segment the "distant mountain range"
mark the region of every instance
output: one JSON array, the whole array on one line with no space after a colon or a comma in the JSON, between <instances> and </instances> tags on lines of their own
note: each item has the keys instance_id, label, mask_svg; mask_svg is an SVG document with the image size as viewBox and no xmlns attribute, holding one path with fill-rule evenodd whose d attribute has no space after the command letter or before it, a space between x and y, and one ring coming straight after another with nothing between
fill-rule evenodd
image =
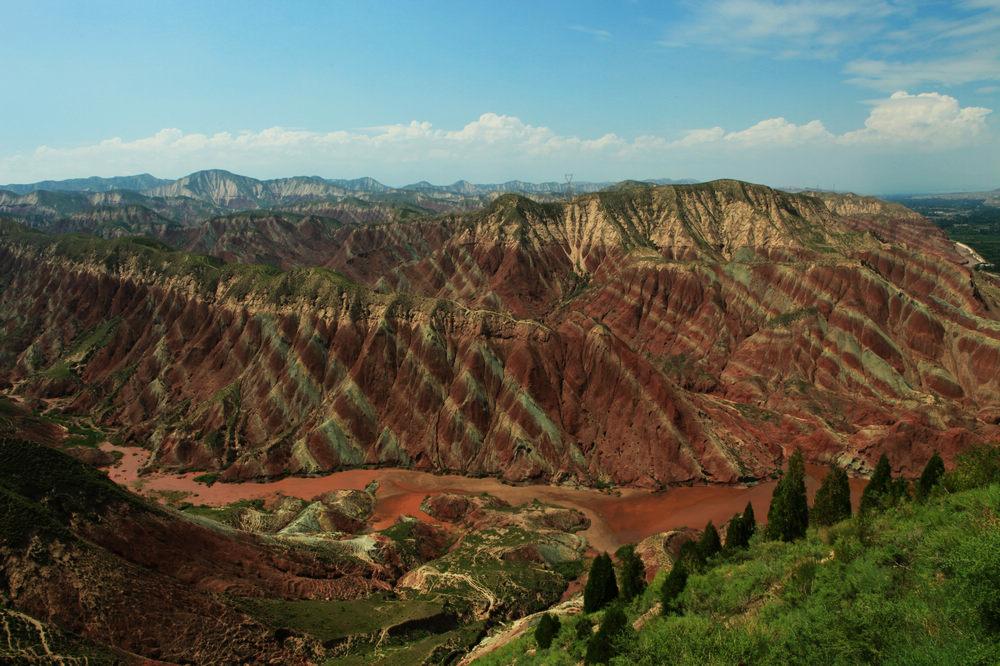
<instances>
[{"instance_id":1,"label":"distant mountain range","mask_svg":"<svg viewBox=\"0 0 1000 666\"><path fill-rule=\"evenodd\" d=\"M145 191L171 183L171 180L157 178L147 173L131 176L123 176L106 178L94 177L60 180L48 180L27 184L12 184L0 186L0 189L22 194L39 191L102 192L118 190Z\"/></svg>"},{"instance_id":2,"label":"distant mountain range","mask_svg":"<svg viewBox=\"0 0 1000 666\"><path fill-rule=\"evenodd\" d=\"M261 180L218 169L199 171L175 180L160 179L148 174L107 178L96 177L55 181L49 180L35 183L3 185L0 189L22 195L38 191L61 191L94 193L125 190L161 197L189 197L229 208L265 207L281 201L315 199L361 194L419 193L434 195L452 195L460 197L489 197L496 194L513 193L562 196L568 193L588 193L614 186L613 182L581 182L570 185L558 182L533 183L521 181L512 181L496 184L478 184L463 180L447 185L436 185L423 181L398 188L389 186L369 177L353 179L326 179L316 176L306 176ZM654 179L641 182L658 185L669 184L690 184L698 181L688 179Z\"/></svg>"}]
</instances>

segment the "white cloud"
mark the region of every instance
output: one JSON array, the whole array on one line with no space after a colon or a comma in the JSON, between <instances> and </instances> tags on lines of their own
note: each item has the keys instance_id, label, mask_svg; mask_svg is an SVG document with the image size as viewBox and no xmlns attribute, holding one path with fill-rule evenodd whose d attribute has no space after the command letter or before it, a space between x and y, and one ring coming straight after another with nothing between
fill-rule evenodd
<instances>
[{"instance_id":1,"label":"white cloud","mask_svg":"<svg viewBox=\"0 0 1000 666\"><path fill-rule=\"evenodd\" d=\"M746 129L726 134L724 140L750 146L763 145L785 145L800 144L831 139L833 135L827 131L822 122L814 120L799 126L780 117L761 121Z\"/></svg>"},{"instance_id":2,"label":"white cloud","mask_svg":"<svg viewBox=\"0 0 1000 666\"><path fill-rule=\"evenodd\" d=\"M859 41L881 29L880 20L896 11L890 4L875 0L723 0L695 4L691 15L670 28L662 41L665 46L711 45L736 50L770 52L781 57L828 57L844 44Z\"/></svg>"},{"instance_id":3,"label":"white cloud","mask_svg":"<svg viewBox=\"0 0 1000 666\"><path fill-rule=\"evenodd\" d=\"M670 47L703 46L782 59L843 58L847 82L887 92L926 85L953 85L1000 80L1000 3L993 0L967 0L950 3L910 3L893 0L725 0L690 4L691 11L668 29L661 43Z\"/></svg>"},{"instance_id":4,"label":"white cloud","mask_svg":"<svg viewBox=\"0 0 1000 666\"><path fill-rule=\"evenodd\" d=\"M987 132L986 116L991 113L990 109L979 107L960 107L958 100L953 97L937 93L924 93L912 95L900 90L884 100L877 101L865 122L865 128L845 133L840 137L841 141L848 144L867 143L908 143L940 148L958 147L970 143Z\"/></svg>"},{"instance_id":5,"label":"white cloud","mask_svg":"<svg viewBox=\"0 0 1000 666\"><path fill-rule=\"evenodd\" d=\"M595 40L603 42L610 41L613 35L607 30L580 25L573 25L568 28L573 31L588 35L594 38Z\"/></svg>"},{"instance_id":6,"label":"white cloud","mask_svg":"<svg viewBox=\"0 0 1000 666\"><path fill-rule=\"evenodd\" d=\"M418 179L443 170L468 177L498 169L511 178L573 165L623 169L683 157L753 155L762 150L828 151L860 146L904 148L922 152L963 146L983 138L990 108L962 107L954 97L937 93L911 94L901 91L875 103L863 127L835 136L818 118L797 124L783 117L768 118L745 128L728 130L718 126L688 130L679 137L644 135L630 140L613 133L590 137L560 134L547 127L529 124L515 116L487 113L457 129L437 128L425 120L361 129L323 132L275 127L258 131L190 133L171 127L132 141L115 137L84 146L62 147L41 146L29 153L0 157L0 183L91 175L116 175L149 171L158 175L177 176L204 168L220 167L256 175L280 175L319 173L332 176L368 173Z\"/></svg>"},{"instance_id":7,"label":"white cloud","mask_svg":"<svg viewBox=\"0 0 1000 666\"><path fill-rule=\"evenodd\" d=\"M1000 80L1000 49L993 49L989 51L979 50L972 53L952 57L912 61L856 60L847 64L845 71L851 75L849 82L881 90L890 90L934 83L949 85L958 85L980 81L993 81Z\"/></svg>"}]
</instances>

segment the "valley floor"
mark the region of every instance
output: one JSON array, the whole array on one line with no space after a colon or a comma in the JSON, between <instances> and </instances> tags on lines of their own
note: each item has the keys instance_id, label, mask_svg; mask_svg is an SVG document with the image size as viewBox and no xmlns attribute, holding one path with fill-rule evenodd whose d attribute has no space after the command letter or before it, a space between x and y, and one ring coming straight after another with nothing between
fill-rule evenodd
<instances>
[{"instance_id":1,"label":"valley floor","mask_svg":"<svg viewBox=\"0 0 1000 666\"><path fill-rule=\"evenodd\" d=\"M121 459L108 471L111 479L133 491L171 501L218 507L249 500L273 501L284 495L308 499L333 490L361 490L374 481L378 484L372 528L376 530L388 528L402 516L409 515L426 522L437 522L419 508L428 495L450 494L471 495L487 493L514 505L537 501L579 510L590 520L590 527L580 533L595 551L613 552L622 545L636 542L655 534L685 527L700 529L710 521L720 526L751 502L758 514L765 516L776 481L770 480L750 486L707 485L681 486L658 492L627 488L608 491L571 486L541 485L512 485L493 478L473 478L455 475L443 475L398 468L357 469L310 477L289 477L267 482L217 483L210 485L197 480L199 473L175 474L160 472L139 474L149 455L147 450L104 443L102 449L122 453ZM807 489L811 497L826 471L822 466L807 466ZM865 483L865 479L852 479L852 494L857 502Z\"/></svg>"}]
</instances>

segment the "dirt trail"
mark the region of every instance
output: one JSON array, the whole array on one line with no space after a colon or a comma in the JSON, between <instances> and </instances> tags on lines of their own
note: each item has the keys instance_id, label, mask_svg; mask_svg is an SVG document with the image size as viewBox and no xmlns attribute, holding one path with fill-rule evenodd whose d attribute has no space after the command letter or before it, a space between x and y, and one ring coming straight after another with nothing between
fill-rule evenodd
<instances>
[{"instance_id":1,"label":"dirt trail","mask_svg":"<svg viewBox=\"0 0 1000 666\"><path fill-rule=\"evenodd\" d=\"M679 487L659 492L624 488L615 494L592 489L549 485L509 485L493 478L474 478L391 468L349 470L316 477L291 477L265 482L219 483L209 486L193 481L197 473L179 474L153 473L140 476L139 471L149 458L149 452L142 449L105 444L102 448L121 451L124 457L108 472L111 479L140 493L183 492L192 503L219 506L246 499L272 499L280 495L309 499L334 489L362 489L373 480L379 482L373 524L374 529L386 528L404 514L431 521L418 507L427 495L445 493L477 494L487 492L513 504L521 504L534 500L579 509L591 520L591 526L582 533L595 550L612 552L622 544L635 542L656 533L685 526L700 529L710 520L720 526L751 501L759 521L765 519L775 481L768 481L752 486L701 486ZM811 498L825 472L825 468L809 465L807 469L807 489ZM865 481L851 479L852 495L856 505Z\"/></svg>"}]
</instances>

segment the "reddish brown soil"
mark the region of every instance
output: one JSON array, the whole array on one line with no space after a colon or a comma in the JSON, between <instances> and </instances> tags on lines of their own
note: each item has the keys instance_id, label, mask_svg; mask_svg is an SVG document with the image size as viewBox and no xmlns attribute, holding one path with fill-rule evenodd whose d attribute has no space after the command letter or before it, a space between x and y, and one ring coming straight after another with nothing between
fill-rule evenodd
<instances>
[{"instance_id":1,"label":"reddish brown soil","mask_svg":"<svg viewBox=\"0 0 1000 666\"><path fill-rule=\"evenodd\" d=\"M499 197L488 210L415 223L345 226L325 266L358 282L349 283L326 269L300 269L282 274L211 268L203 258L159 253L144 246L18 235L0 241L0 383L29 398L58 398L70 411L101 415L101 424L131 443L155 443L153 466L166 470L218 469L229 482L370 466L501 477L510 482L572 481L647 488L768 477L796 447L815 464L835 460L861 473L886 451L895 472L916 475L935 450L948 462L965 447L1000 437L1000 279L968 268L942 232L909 210L870 199L830 195L832 202L729 180L712 183L601 193L551 207L513 196Z\"/></svg>"},{"instance_id":2,"label":"reddish brown soil","mask_svg":"<svg viewBox=\"0 0 1000 666\"><path fill-rule=\"evenodd\" d=\"M585 488L545 485L510 485L493 478L472 478L399 469L356 469L315 477L290 477L268 482L219 483L209 486L194 481L195 473L180 475L156 473L139 476L138 471L149 455L145 450L104 445L105 449L117 448L125 453L120 465L110 470L110 477L117 482L144 493L168 491L188 493L186 500L196 503L219 506L246 499L272 499L282 494L307 499L335 489L362 489L374 480L379 483L372 528L381 530L391 525L402 515L410 515L431 523L440 522L419 509L425 496L444 493L465 494L488 493L512 504L523 504L534 500L580 510L590 519L592 525L582 533L595 550L612 552L625 543L633 543L653 534L685 526L700 529L710 520L720 526L751 501L759 521L764 522L775 482L767 481L751 486L682 486L659 492L628 488L612 493ZM811 499L826 469L817 466L807 465L807 491ZM866 480L851 479L852 498L856 507Z\"/></svg>"}]
</instances>

